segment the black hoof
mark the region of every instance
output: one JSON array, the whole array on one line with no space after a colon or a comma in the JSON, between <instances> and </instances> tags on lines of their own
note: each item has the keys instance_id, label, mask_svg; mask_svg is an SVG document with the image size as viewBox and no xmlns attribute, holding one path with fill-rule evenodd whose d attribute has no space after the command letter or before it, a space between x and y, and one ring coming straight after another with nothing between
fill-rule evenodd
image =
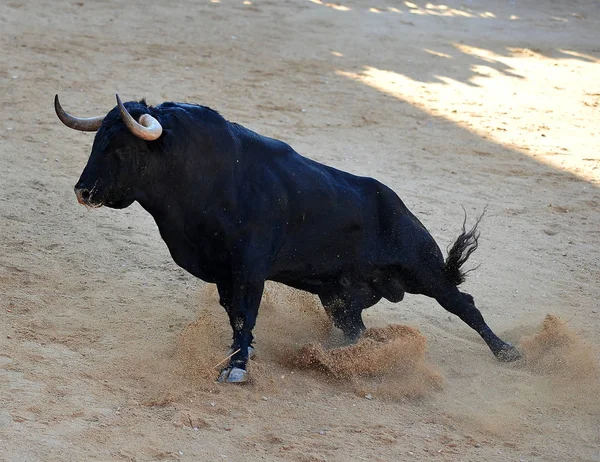
<instances>
[{"instance_id":1,"label":"black hoof","mask_svg":"<svg viewBox=\"0 0 600 462\"><path fill-rule=\"evenodd\" d=\"M246 370L239 368L229 366L222 370L218 378L218 382L231 383L243 383L247 382L249 378Z\"/></svg>"},{"instance_id":2,"label":"black hoof","mask_svg":"<svg viewBox=\"0 0 600 462\"><path fill-rule=\"evenodd\" d=\"M499 351L495 353L496 358L500 361L505 362L511 362L516 361L522 358L522 354L517 348L512 345L507 343Z\"/></svg>"}]
</instances>

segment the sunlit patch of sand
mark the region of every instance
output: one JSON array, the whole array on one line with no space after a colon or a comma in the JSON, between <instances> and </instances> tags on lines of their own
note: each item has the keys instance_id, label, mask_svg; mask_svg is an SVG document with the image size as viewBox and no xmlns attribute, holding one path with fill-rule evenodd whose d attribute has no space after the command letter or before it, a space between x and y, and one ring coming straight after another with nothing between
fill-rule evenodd
<instances>
[{"instance_id":1,"label":"sunlit patch of sand","mask_svg":"<svg viewBox=\"0 0 600 462\"><path fill-rule=\"evenodd\" d=\"M598 113L600 106L600 60L589 55L569 50L556 50L554 54L560 53L560 57L547 56L543 51L524 48L508 48L505 54L455 42L456 54L426 49L426 53L445 58L451 55L457 66L461 65L460 57L468 54L470 78L464 82L445 76L442 68L433 82L422 82L397 72L366 65L359 73L339 70L338 74L392 95L434 115L445 118L480 136L509 147L552 167L570 172L592 183L600 184L600 151L598 147L600 124ZM573 85L573 73L577 73L577 85Z\"/></svg>"}]
</instances>

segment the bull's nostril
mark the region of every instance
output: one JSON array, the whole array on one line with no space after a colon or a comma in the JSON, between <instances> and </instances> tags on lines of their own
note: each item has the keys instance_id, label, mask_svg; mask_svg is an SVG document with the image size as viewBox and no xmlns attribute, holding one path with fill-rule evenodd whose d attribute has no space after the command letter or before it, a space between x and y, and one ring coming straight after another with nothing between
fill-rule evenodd
<instances>
[{"instance_id":1,"label":"bull's nostril","mask_svg":"<svg viewBox=\"0 0 600 462\"><path fill-rule=\"evenodd\" d=\"M90 198L90 192L88 189L82 188L75 188L75 192L77 199L80 204L86 205L88 202Z\"/></svg>"}]
</instances>

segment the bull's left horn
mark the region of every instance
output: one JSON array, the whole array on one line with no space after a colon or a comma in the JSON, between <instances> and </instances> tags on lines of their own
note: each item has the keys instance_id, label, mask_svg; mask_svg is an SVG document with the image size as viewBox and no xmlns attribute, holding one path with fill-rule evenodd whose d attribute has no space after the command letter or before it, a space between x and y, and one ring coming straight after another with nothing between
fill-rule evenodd
<instances>
[{"instance_id":1,"label":"bull's left horn","mask_svg":"<svg viewBox=\"0 0 600 462\"><path fill-rule=\"evenodd\" d=\"M78 118L70 115L60 106L58 95L55 95L54 104L56 113L58 117L67 127L81 131L97 131L100 127L105 116L90 118Z\"/></svg>"},{"instance_id":2,"label":"bull's left horn","mask_svg":"<svg viewBox=\"0 0 600 462\"><path fill-rule=\"evenodd\" d=\"M122 119L127 127L135 136L148 141L156 140L162 135L162 127L159 121L149 114L145 114L141 115L137 123L124 106L118 94L117 93L116 97Z\"/></svg>"}]
</instances>

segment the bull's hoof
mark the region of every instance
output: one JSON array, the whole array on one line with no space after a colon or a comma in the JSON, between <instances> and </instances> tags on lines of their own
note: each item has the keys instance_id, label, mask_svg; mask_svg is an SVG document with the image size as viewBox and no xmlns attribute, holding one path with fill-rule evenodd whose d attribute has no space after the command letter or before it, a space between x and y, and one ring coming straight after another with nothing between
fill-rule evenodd
<instances>
[{"instance_id":1,"label":"bull's hoof","mask_svg":"<svg viewBox=\"0 0 600 462\"><path fill-rule=\"evenodd\" d=\"M243 383L247 382L249 378L246 370L240 368L234 367L228 367L223 369L218 377L218 381L224 383Z\"/></svg>"},{"instance_id":2,"label":"bull's hoof","mask_svg":"<svg viewBox=\"0 0 600 462\"><path fill-rule=\"evenodd\" d=\"M507 342L495 355L499 361L506 362L511 362L516 361L522 358L522 353L515 347Z\"/></svg>"}]
</instances>

